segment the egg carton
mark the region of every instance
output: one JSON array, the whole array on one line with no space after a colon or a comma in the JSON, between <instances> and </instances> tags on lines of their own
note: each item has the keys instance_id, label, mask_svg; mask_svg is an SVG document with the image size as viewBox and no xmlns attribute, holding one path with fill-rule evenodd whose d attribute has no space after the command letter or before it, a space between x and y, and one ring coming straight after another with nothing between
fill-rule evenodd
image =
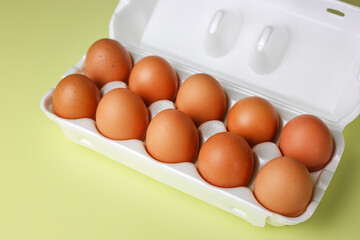
<instances>
[{"instance_id":1,"label":"egg carton","mask_svg":"<svg viewBox=\"0 0 360 240\"><path fill-rule=\"evenodd\" d=\"M274 142L266 142L254 146L255 165L253 175L247 187L222 188L211 185L202 179L197 170L196 163L163 163L153 159L147 152L143 141L134 139L130 140L111 140L98 133L94 120L86 118L71 120L61 118L54 114L52 107L53 87L43 97L40 104L42 109L47 116L58 124L69 139L102 154L161 182L246 220L256 226L263 226L267 223L275 226L292 225L303 222L311 217L324 194L340 161L344 148L343 128L360 114L360 105L360 9L342 2L326 0L268 0L250 1L228 0L221 1L211 0L192 1L188 0L121 0L110 20L110 37L119 41L128 49L135 63L144 57L150 55L158 55L167 59L177 72L181 84L185 79L195 73L204 72L216 78L226 91L228 100L227 112L240 99L250 96L259 96L271 102L280 115L280 130L291 119L301 114L312 114L321 118L329 127L335 143L333 156L330 161L323 169L312 173L313 193L310 203L304 212L298 217L286 217L270 211L261 206L255 198L252 191L255 177L261 167L270 160L282 154L277 146L278 136ZM202 143L212 135L218 132L227 131L224 122L210 121L202 124L198 127ZM173 103L161 100L148 108L152 116L163 109L175 107ZM65 73L64 77L73 73L84 73L84 55L79 62Z\"/></svg>"}]
</instances>

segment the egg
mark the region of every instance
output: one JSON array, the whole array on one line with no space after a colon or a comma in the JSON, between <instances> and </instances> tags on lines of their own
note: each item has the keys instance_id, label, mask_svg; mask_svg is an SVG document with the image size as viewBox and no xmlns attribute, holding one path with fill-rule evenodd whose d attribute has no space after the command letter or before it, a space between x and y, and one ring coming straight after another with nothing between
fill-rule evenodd
<instances>
[{"instance_id":1,"label":"egg","mask_svg":"<svg viewBox=\"0 0 360 240\"><path fill-rule=\"evenodd\" d=\"M199 147L199 137L197 129L194 123L187 115L180 111L175 109L168 109L160 112L150 122L146 135L146 148L151 157L159 161L167 163L192 162L194 161L198 153Z\"/></svg>"},{"instance_id":2,"label":"egg","mask_svg":"<svg viewBox=\"0 0 360 240\"><path fill-rule=\"evenodd\" d=\"M322 120L315 116L311 115L299 115L288 122L282 130L279 139L279 147L284 155L287 156L292 157L302 162L308 169L311 172L317 171L323 168L330 160L333 152L333 139L330 130Z\"/></svg>"},{"instance_id":3,"label":"egg","mask_svg":"<svg viewBox=\"0 0 360 240\"><path fill-rule=\"evenodd\" d=\"M116 88L105 94L100 101L96 113L96 125L99 132L106 137L115 140L137 139L141 140L144 138L149 121L149 116L147 108L141 98L127 88Z\"/></svg>"},{"instance_id":4,"label":"egg","mask_svg":"<svg viewBox=\"0 0 360 240\"><path fill-rule=\"evenodd\" d=\"M247 185L252 175L254 164L253 153L249 145L243 137L234 133L228 132L221 132L223 133L218 133L209 138L203 145L200 150L198 158L198 170L203 179L211 184L219 187L228 188L243 186Z\"/></svg>"},{"instance_id":5,"label":"egg","mask_svg":"<svg viewBox=\"0 0 360 240\"><path fill-rule=\"evenodd\" d=\"M85 74L94 81L98 86L100 88L105 84L112 81L120 81L127 82L132 68L132 60L130 55L127 50L123 47L121 43L115 40L105 38L97 41L91 45L86 54L85 63Z\"/></svg>"},{"instance_id":6,"label":"egg","mask_svg":"<svg viewBox=\"0 0 360 240\"><path fill-rule=\"evenodd\" d=\"M204 122L212 120L222 120L225 114L227 103L225 92L222 87L216 79L209 75L204 73L199 73L193 75L186 79L179 89L176 99L176 107L183 112L192 118L196 125L200 125Z\"/></svg>"},{"instance_id":7,"label":"egg","mask_svg":"<svg viewBox=\"0 0 360 240\"><path fill-rule=\"evenodd\" d=\"M88 118L94 118L95 116L97 106L100 99L100 94L98 89L94 82L84 75L78 74L72 74L63 78L57 85L53 93L52 99L52 103L53 109L55 114L63 118L69 119Z\"/></svg>"},{"instance_id":8,"label":"egg","mask_svg":"<svg viewBox=\"0 0 360 240\"><path fill-rule=\"evenodd\" d=\"M136 63L130 74L129 81L129 88L143 99L147 106L156 101L161 100L174 100L178 87L178 78L176 73L172 66L163 58L158 56L147 56Z\"/></svg>"},{"instance_id":9,"label":"egg","mask_svg":"<svg viewBox=\"0 0 360 240\"><path fill-rule=\"evenodd\" d=\"M296 217L304 212L312 196L312 181L308 170L302 163L290 157L283 156L274 159L265 164L260 170L255 179L254 188L254 194L259 203L270 211L289 217Z\"/></svg>"},{"instance_id":10,"label":"egg","mask_svg":"<svg viewBox=\"0 0 360 240\"><path fill-rule=\"evenodd\" d=\"M256 96L247 97L238 101L230 110L227 119L227 127L230 132L236 133L245 138L251 146L255 145L262 142L272 141L277 133L279 126L279 117L277 112L270 102L264 99Z\"/></svg>"}]
</instances>

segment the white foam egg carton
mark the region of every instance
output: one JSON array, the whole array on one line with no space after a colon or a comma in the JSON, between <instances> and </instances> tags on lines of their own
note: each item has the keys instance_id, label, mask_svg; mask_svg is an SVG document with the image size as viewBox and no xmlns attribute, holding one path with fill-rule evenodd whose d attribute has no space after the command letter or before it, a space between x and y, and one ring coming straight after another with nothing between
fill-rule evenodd
<instances>
[{"instance_id":1,"label":"white foam egg carton","mask_svg":"<svg viewBox=\"0 0 360 240\"><path fill-rule=\"evenodd\" d=\"M256 95L266 99L273 104L280 116L280 129L291 119L298 115L308 113L318 116L328 125L335 143L334 153L329 163L321 170L311 173L313 188L312 198L306 210L299 217L286 217L267 210L258 203L252 192L254 180L260 168L267 162L281 154L276 141L263 143L254 146L255 166L253 175L248 186L232 188L218 188L204 181L198 173L196 163L184 163L168 164L154 160L146 151L145 142L138 140L110 140L99 133L93 119L86 118L73 120L63 119L54 114L52 107L53 87L41 99L41 108L47 116L61 127L67 137L75 142L102 154L161 182L246 220L256 226L265 226L266 223L277 226L298 224L310 218L314 212L331 180L341 158L344 148L343 128L360 114L360 9L341 2L329 0L264 0L253 1L227 0L222 1L210 0L191 1L187 0L121 0L118 5L110 21L110 37L119 41L128 49L135 63L147 55L158 55L167 59L177 72L181 83L192 74L202 72L210 74L218 80L226 91L228 100L228 110L241 98ZM223 121L208 121L198 127L202 143L215 133L227 130ZM175 107L173 102L160 101L148 106L151 118L162 110ZM81 60L64 74L83 73L85 55ZM103 94L115 87L127 87L125 83L113 82L102 89ZM338 10L341 16L332 13L329 9Z\"/></svg>"}]
</instances>

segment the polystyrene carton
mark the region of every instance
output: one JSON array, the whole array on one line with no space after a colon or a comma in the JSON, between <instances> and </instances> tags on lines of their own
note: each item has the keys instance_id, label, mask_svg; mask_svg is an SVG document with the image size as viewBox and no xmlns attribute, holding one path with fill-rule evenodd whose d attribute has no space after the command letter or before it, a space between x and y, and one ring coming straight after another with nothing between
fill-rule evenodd
<instances>
[{"instance_id":1,"label":"polystyrene carton","mask_svg":"<svg viewBox=\"0 0 360 240\"><path fill-rule=\"evenodd\" d=\"M107 139L97 131L94 120L85 118L73 120L64 119L55 115L52 108L52 99L53 87L41 99L41 108L49 118L59 124L66 136L75 142L94 150L159 181L240 217L257 226L264 226L266 222L276 226L297 224L310 218L320 201L339 163L344 147L343 128L360 114L360 9L342 2L326 0L264 0L252 1L226 0L222 1L210 0L191 1L187 0L122 0L118 5L110 21L110 37L119 41L127 48L135 62L148 55L158 55L167 59L177 72L181 82L194 73L203 72L210 74L218 80L226 91L228 99L228 110L237 101L242 98L255 95L266 99L272 103L280 115L281 127L297 115L308 113L320 117L328 126L334 139L335 146L332 158L325 168L311 174L313 182L313 195L310 203L304 213L294 218L286 217L267 210L257 202L252 192L254 179L261 166L281 153L275 143L262 143L253 147L256 158L254 174L248 186L226 189L213 186L202 179L196 168L196 163L185 163L169 164L158 162L150 157L143 142L139 140L130 140L118 141ZM202 142L216 132L225 131L224 123L217 121L210 121L199 127ZM85 55L77 64L66 72L64 76L74 73L83 73ZM170 103L156 103L160 106L172 107ZM340 15L335 14L329 9L338 10Z\"/></svg>"}]
</instances>

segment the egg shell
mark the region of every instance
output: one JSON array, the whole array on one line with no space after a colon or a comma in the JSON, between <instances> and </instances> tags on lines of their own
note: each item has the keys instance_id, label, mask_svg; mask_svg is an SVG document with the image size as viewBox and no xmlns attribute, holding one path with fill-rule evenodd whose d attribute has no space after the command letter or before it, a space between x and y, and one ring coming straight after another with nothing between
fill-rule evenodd
<instances>
[{"instance_id":1,"label":"egg shell","mask_svg":"<svg viewBox=\"0 0 360 240\"><path fill-rule=\"evenodd\" d=\"M163 58L158 56L147 56L142 59L136 63L130 74L129 81L129 88L143 99L147 106L156 101L161 100L174 100L178 89L178 78L176 73L172 66Z\"/></svg>"},{"instance_id":2,"label":"egg shell","mask_svg":"<svg viewBox=\"0 0 360 240\"><path fill-rule=\"evenodd\" d=\"M280 134L279 141L279 147L284 155L287 156L292 157L302 162L308 169L311 172L317 171L323 168L330 160L333 152L333 139L330 130L322 120L315 116L311 115L301 115L292 119L285 125Z\"/></svg>"},{"instance_id":3,"label":"egg shell","mask_svg":"<svg viewBox=\"0 0 360 240\"><path fill-rule=\"evenodd\" d=\"M157 114L152 120L149 125L146 136L146 148L149 154L155 159L162 162L170 163L189 162L193 162L198 154L199 146L199 135L196 127L192 120L187 115L180 111L175 109L166 109Z\"/></svg>"},{"instance_id":4,"label":"egg shell","mask_svg":"<svg viewBox=\"0 0 360 240\"><path fill-rule=\"evenodd\" d=\"M245 138L251 146L255 145L262 142L272 141L276 135L279 127L279 116L277 112L270 102L260 97L253 96L251 97L247 97L240 100L231 108L228 114L226 122L228 130L232 132L236 133Z\"/></svg>"},{"instance_id":5,"label":"egg shell","mask_svg":"<svg viewBox=\"0 0 360 240\"><path fill-rule=\"evenodd\" d=\"M254 195L260 204L271 211L290 217L296 217L303 213L307 206L312 196L312 182L310 174L306 167L300 162L290 157L282 156L283 157L276 158L270 161L263 166L256 177L254 187Z\"/></svg>"},{"instance_id":6,"label":"egg shell","mask_svg":"<svg viewBox=\"0 0 360 240\"><path fill-rule=\"evenodd\" d=\"M120 81L127 82L132 68L132 60L130 55L127 50L123 47L121 43L115 40L105 38L97 41L91 45L87 52L85 60L85 74L95 82L98 86L100 88L107 83L113 81Z\"/></svg>"},{"instance_id":7,"label":"egg shell","mask_svg":"<svg viewBox=\"0 0 360 240\"><path fill-rule=\"evenodd\" d=\"M249 145L244 138L234 133L228 132L222 132L214 135L206 141L200 150L198 161L198 167L200 175L209 183L216 186L226 188L238 187L247 185L252 175L254 164L253 153Z\"/></svg>"},{"instance_id":8,"label":"egg shell","mask_svg":"<svg viewBox=\"0 0 360 240\"><path fill-rule=\"evenodd\" d=\"M293 225L305 221L311 217L319 204L338 164L344 147L343 137L340 129L336 127L331 128L336 145L334 145L336 153L330 163L323 170L311 173L313 179L314 187L313 197L305 212L296 218L291 218L280 215L260 207L252 192L248 187L229 188L219 188L205 182L198 173L196 169L196 165L188 162L173 164L168 164L155 161L149 157L142 141L137 140L113 141L110 139L105 139L99 132L94 122L90 119L80 119L75 121L71 121L60 118L54 114L51 105L51 98L54 92L50 89L43 98L41 102L41 108L48 117L59 125L68 138L80 144L128 166L153 178L220 208L246 220L257 226L264 226L266 222L271 225L279 226L284 225ZM238 100L249 96L249 92L242 92L237 89L230 86L223 82L229 101L234 103ZM277 105L281 120L284 125L288 121L299 114L280 105ZM182 79L185 79L195 72L177 65L176 71ZM66 74L76 72L82 72L84 68L84 57L75 66L68 70ZM145 55L132 51L135 61L142 59ZM263 157L268 159L269 155L267 154Z\"/></svg>"},{"instance_id":9,"label":"egg shell","mask_svg":"<svg viewBox=\"0 0 360 240\"><path fill-rule=\"evenodd\" d=\"M222 120L225 114L227 103L226 95L225 92L220 84L216 79L209 75L204 73L199 73L191 76L185 80L180 87L176 99L176 107L191 117L197 126L207 121L214 120Z\"/></svg>"},{"instance_id":10,"label":"egg shell","mask_svg":"<svg viewBox=\"0 0 360 240\"><path fill-rule=\"evenodd\" d=\"M105 94L100 101L96 113L96 125L99 132L106 137L111 139L118 140L137 139L141 140L144 138L149 121L149 116L147 108L141 98L127 88L116 88Z\"/></svg>"},{"instance_id":11,"label":"egg shell","mask_svg":"<svg viewBox=\"0 0 360 240\"><path fill-rule=\"evenodd\" d=\"M92 80L84 75L80 74L72 74L63 78L57 85L54 91L52 98L52 103L55 114L63 118L69 119L88 118L94 118L95 116L97 106L100 99L100 95L99 90Z\"/></svg>"}]
</instances>

